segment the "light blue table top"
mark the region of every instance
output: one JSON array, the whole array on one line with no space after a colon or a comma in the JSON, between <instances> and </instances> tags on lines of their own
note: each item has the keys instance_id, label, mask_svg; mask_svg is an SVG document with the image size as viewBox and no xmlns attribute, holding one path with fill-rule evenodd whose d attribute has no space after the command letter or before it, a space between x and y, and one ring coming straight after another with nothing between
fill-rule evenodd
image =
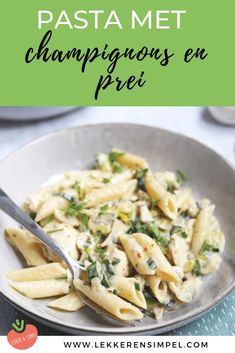
<instances>
[{"instance_id":1,"label":"light blue table top","mask_svg":"<svg viewBox=\"0 0 235 353\"><path fill-rule=\"evenodd\" d=\"M228 296L222 302L212 309L212 310L195 321L180 328L169 332L168 335L186 335L199 336L203 335L208 336L214 336L212 335L220 336L235 335L235 291Z\"/></svg>"}]
</instances>

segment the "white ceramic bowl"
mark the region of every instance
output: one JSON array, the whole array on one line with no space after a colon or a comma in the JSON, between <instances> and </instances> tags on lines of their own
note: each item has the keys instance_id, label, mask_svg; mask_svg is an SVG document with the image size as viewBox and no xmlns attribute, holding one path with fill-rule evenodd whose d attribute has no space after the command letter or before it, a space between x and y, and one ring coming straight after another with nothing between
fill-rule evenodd
<instances>
[{"instance_id":1,"label":"white ceramic bowl","mask_svg":"<svg viewBox=\"0 0 235 353\"><path fill-rule=\"evenodd\" d=\"M0 107L0 119L3 120L16 120L20 121L29 120L34 120L52 117L53 116L64 114L74 109L76 107L37 107L33 106L35 107Z\"/></svg>"},{"instance_id":2,"label":"white ceramic bowl","mask_svg":"<svg viewBox=\"0 0 235 353\"><path fill-rule=\"evenodd\" d=\"M222 299L234 288L235 268L235 258L234 254L235 246L235 175L234 170L223 158L207 147L189 138L170 132L150 127L127 124L101 124L68 129L53 133L39 139L21 148L0 164L0 185L19 205L29 194L38 189L40 185L51 176L68 170L88 168L93 165L96 151L108 151L114 146L146 157L154 170L171 170L182 169L189 177L189 185L194 190L196 197L209 197L216 206L216 214L226 237L226 244L221 265L216 273L209 276L205 279L201 291L191 304L182 305L179 310L167 312L159 322L146 318L135 327L124 327L113 323L97 315L90 308L84 308L74 313L65 313L54 311L46 306L47 300L31 300L24 297L9 287L5 275L7 271L22 267L22 259L7 242L3 235L5 227L11 226L14 222L0 211L0 252L1 256L0 267L1 292L11 303L23 311L44 323L71 333L78 334L146 334L161 333L173 328L181 326L195 319L211 308Z\"/></svg>"},{"instance_id":3,"label":"white ceramic bowl","mask_svg":"<svg viewBox=\"0 0 235 353\"><path fill-rule=\"evenodd\" d=\"M235 107L233 106L221 106L223 107L217 106L210 106L212 107L208 107L208 108L215 119L221 123L229 125L235 125Z\"/></svg>"}]
</instances>

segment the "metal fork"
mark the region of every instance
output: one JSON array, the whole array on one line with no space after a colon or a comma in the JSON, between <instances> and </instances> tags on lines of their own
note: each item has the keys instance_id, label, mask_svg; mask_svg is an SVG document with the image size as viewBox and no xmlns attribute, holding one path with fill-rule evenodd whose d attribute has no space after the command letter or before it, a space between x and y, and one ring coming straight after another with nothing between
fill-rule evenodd
<instances>
[{"instance_id":1,"label":"metal fork","mask_svg":"<svg viewBox=\"0 0 235 353\"><path fill-rule=\"evenodd\" d=\"M26 229L33 234L66 263L71 271L73 280L79 278L82 270L83 269L76 260L75 260L54 240L45 233L33 220L16 205L4 191L0 187L0 209L3 211L20 224ZM120 319L116 317L99 306L80 291L76 289L81 297L85 304L94 310L99 314L105 317L111 318L111 319L128 326L135 326L135 321L125 321Z\"/></svg>"}]
</instances>

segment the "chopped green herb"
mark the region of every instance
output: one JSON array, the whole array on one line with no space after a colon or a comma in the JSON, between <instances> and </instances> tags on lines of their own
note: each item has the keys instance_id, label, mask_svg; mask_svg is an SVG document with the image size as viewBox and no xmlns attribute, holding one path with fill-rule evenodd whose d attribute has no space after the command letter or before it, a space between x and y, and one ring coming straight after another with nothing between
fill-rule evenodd
<instances>
[{"instance_id":1,"label":"chopped green herb","mask_svg":"<svg viewBox=\"0 0 235 353\"><path fill-rule=\"evenodd\" d=\"M118 212L118 217L123 223L128 224L129 224L133 215L132 213L127 214L123 212L119 211Z\"/></svg>"},{"instance_id":2,"label":"chopped green herb","mask_svg":"<svg viewBox=\"0 0 235 353\"><path fill-rule=\"evenodd\" d=\"M70 187L76 190L79 200L83 200L84 199L86 192L85 194L85 190L82 190L80 185L79 181L77 181Z\"/></svg>"},{"instance_id":3,"label":"chopped green herb","mask_svg":"<svg viewBox=\"0 0 235 353\"><path fill-rule=\"evenodd\" d=\"M107 211L109 207L107 203L106 205L100 207L100 211L103 213Z\"/></svg>"},{"instance_id":4,"label":"chopped green herb","mask_svg":"<svg viewBox=\"0 0 235 353\"><path fill-rule=\"evenodd\" d=\"M131 226L128 230L127 233L130 234L137 233L141 233L148 234L147 232L147 228L146 224L142 223L139 218L137 220L133 222Z\"/></svg>"},{"instance_id":5,"label":"chopped green herb","mask_svg":"<svg viewBox=\"0 0 235 353\"><path fill-rule=\"evenodd\" d=\"M120 163L116 162L115 161L112 165L113 172L116 173L122 173L123 169L123 168Z\"/></svg>"},{"instance_id":6,"label":"chopped green herb","mask_svg":"<svg viewBox=\"0 0 235 353\"><path fill-rule=\"evenodd\" d=\"M168 245L170 238L168 234L166 233L160 232L160 231L156 225L155 223L151 222L152 223L148 223L147 228L148 226L149 234L150 236L154 236L157 242L164 248Z\"/></svg>"},{"instance_id":7,"label":"chopped green herb","mask_svg":"<svg viewBox=\"0 0 235 353\"><path fill-rule=\"evenodd\" d=\"M174 185L172 184L168 184L167 189L167 191L173 194L174 194L175 189L176 189Z\"/></svg>"},{"instance_id":8,"label":"chopped green herb","mask_svg":"<svg viewBox=\"0 0 235 353\"><path fill-rule=\"evenodd\" d=\"M103 178L102 182L105 184L107 184L111 182L112 181L108 178Z\"/></svg>"},{"instance_id":9,"label":"chopped green herb","mask_svg":"<svg viewBox=\"0 0 235 353\"><path fill-rule=\"evenodd\" d=\"M42 228L46 226L46 225L52 221L53 221L54 217L54 215L51 215L47 217L40 221L40 225Z\"/></svg>"},{"instance_id":10,"label":"chopped green herb","mask_svg":"<svg viewBox=\"0 0 235 353\"><path fill-rule=\"evenodd\" d=\"M138 282L136 282L134 283L135 289L136 291L140 291L140 286Z\"/></svg>"},{"instance_id":11,"label":"chopped green herb","mask_svg":"<svg viewBox=\"0 0 235 353\"><path fill-rule=\"evenodd\" d=\"M110 152L108 156L108 158L111 164L115 162L117 162L118 158L119 157L124 155L124 154L123 152L113 151L114 152Z\"/></svg>"},{"instance_id":12,"label":"chopped green herb","mask_svg":"<svg viewBox=\"0 0 235 353\"><path fill-rule=\"evenodd\" d=\"M194 263L194 267L193 272L196 277L197 275L197 277L202 275L201 270L201 268L200 263L198 259L195 259Z\"/></svg>"},{"instance_id":13,"label":"chopped green herb","mask_svg":"<svg viewBox=\"0 0 235 353\"><path fill-rule=\"evenodd\" d=\"M118 264L118 262L119 264L121 260L119 259L121 258L116 258L116 256L112 261L112 265L114 266Z\"/></svg>"},{"instance_id":14,"label":"chopped green herb","mask_svg":"<svg viewBox=\"0 0 235 353\"><path fill-rule=\"evenodd\" d=\"M72 204L65 209L64 211L65 215L69 215L71 216L76 215L84 209L84 204L82 203L75 203L77 204Z\"/></svg>"},{"instance_id":15,"label":"chopped green herb","mask_svg":"<svg viewBox=\"0 0 235 353\"><path fill-rule=\"evenodd\" d=\"M137 187L139 190L146 191L145 186L144 179L137 179Z\"/></svg>"},{"instance_id":16,"label":"chopped green herb","mask_svg":"<svg viewBox=\"0 0 235 353\"><path fill-rule=\"evenodd\" d=\"M101 283L105 288L109 288L110 286L110 284L108 279L104 274L101 282Z\"/></svg>"},{"instance_id":17,"label":"chopped green herb","mask_svg":"<svg viewBox=\"0 0 235 353\"><path fill-rule=\"evenodd\" d=\"M90 247L86 246L84 249L85 253L88 255L89 255L91 250Z\"/></svg>"},{"instance_id":18,"label":"chopped green herb","mask_svg":"<svg viewBox=\"0 0 235 353\"><path fill-rule=\"evenodd\" d=\"M71 186L71 188L75 189L78 190L76 189L80 190L80 182L79 181L75 181Z\"/></svg>"},{"instance_id":19,"label":"chopped green herb","mask_svg":"<svg viewBox=\"0 0 235 353\"><path fill-rule=\"evenodd\" d=\"M104 248L96 247L95 250L96 253L101 255L104 256L106 252L106 249Z\"/></svg>"},{"instance_id":20,"label":"chopped green herb","mask_svg":"<svg viewBox=\"0 0 235 353\"><path fill-rule=\"evenodd\" d=\"M123 155L125 154L122 152L111 152L110 154L109 152L108 158L112 166L113 172L116 173L121 173L123 171L123 167L121 165L118 161L118 157L122 156Z\"/></svg>"},{"instance_id":21,"label":"chopped green herb","mask_svg":"<svg viewBox=\"0 0 235 353\"><path fill-rule=\"evenodd\" d=\"M180 214L180 216L181 216L186 219L186 218L190 218L190 216L188 210L184 210L186 211L182 211Z\"/></svg>"},{"instance_id":22,"label":"chopped green herb","mask_svg":"<svg viewBox=\"0 0 235 353\"><path fill-rule=\"evenodd\" d=\"M179 234L183 239L187 239L188 235L187 233L183 231L183 232Z\"/></svg>"},{"instance_id":23,"label":"chopped green herb","mask_svg":"<svg viewBox=\"0 0 235 353\"><path fill-rule=\"evenodd\" d=\"M180 185L181 185L185 184L188 180L188 178L181 170L177 170L176 173L177 180Z\"/></svg>"},{"instance_id":24,"label":"chopped green herb","mask_svg":"<svg viewBox=\"0 0 235 353\"><path fill-rule=\"evenodd\" d=\"M111 292L115 295L117 295L117 290L115 289Z\"/></svg>"},{"instance_id":25,"label":"chopped green herb","mask_svg":"<svg viewBox=\"0 0 235 353\"><path fill-rule=\"evenodd\" d=\"M135 174L135 178L139 179L143 179L146 175L148 171L148 168L144 168L146 169L137 169Z\"/></svg>"},{"instance_id":26,"label":"chopped green herb","mask_svg":"<svg viewBox=\"0 0 235 353\"><path fill-rule=\"evenodd\" d=\"M83 213L80 213L78 216L78 217L80 224L79 229L81 232L85 231L88 227L88 222L89 218L87 214Z\"/></svg>"},{"instance_id":27,"label":"chopped green herb","mask_svg":"<svg viewBox=\"0 0 235 353\"><path fill-rule=\"evenodd\" d=\"M33 220L35 220L37 213L35 212L29 212L29 217Z\"/></svg>"},{"instance_id":28,"label":"chopped green herb","mask_svg":"<svg viewBox=\"0 0 235 353\"><path fill-rule=\"evenodd\" d=\"M103 242L106 238L106 237L101 231L97 231L94 235L93 238L97 245L98 244L99 244Z\"/></svg>"},{"instance_id":29,"label":"chopped green herb","mask_svg":"<svg viewBox=\"0 0 235 353\"><path fill-rule=\"evenodd\" d=\"M160 244L158 244L163 254L166 255L167 251L167 247L165 247Z\"/></svg>"},{"instance_id":30,"label":"chopped green herb","mask_svg":"<svg viewBox=\"0 0 235 353\"><path fill-rule=\"evenodd\" d=\"M88 257L88 261L92 263L94 262L94 261L91 256L90 254Z\"/></svg>"},{"instance_id":31,"label":"chopped green herb","mask_svg":"<svg viewBox=\"0 0 235 353\"><path fill-rule=\"evenodd\" d=\"M158 303L158 300L155 298L150 289L148 286L145 286L143 292L143 294L145 298L148 305L149 306L154 305Z\"/></svg>"},{"instance_id":32,"label":"chopped green herb","mask_svg":"<svg viewBox=\"0 0 235 353\"><path fill-rule=\"evenodd\" d=\"M48 231L47 230L47 234L51 234L65 230L62 228L58 228L56 229L52 229Z\"/></svg>"},{"instance_id":33,"label":"chopped green herb","mask_svg":"<svg viewBox=\"0 0 235 353\"><path fill-rule=\"evenodd\" d=\"M147 261L148 266L153 270L155 270L157 267L157 265L155 261L150 257Z\"/></svg>"},{"instance_id":34,"label":"chopped green herb","mask_svg":"<svg viewBox=\"0 0 235 353\"><path fill-rule=\"evenodd\" d=\"M173 225L170 231L170 233L171 235L175 233L181 232L182 231L182 227L177 225Z\"/></svg>"},{"instance_id":35,"label":"chopped green herb","mask_svg":"<svg viewBox=\"0 0 235 353\"><path fill-rule=\"evenodd\" d=\"M137 180L137 185L138 189L143 190L141 191L146 191L144 182L144 178L148 171L148 168L144 169L137 169L136 174L135 172L135 177Z\"/></svg>"},{"instance_id":36,"label":"chopped green herb","mask_svg":"<svg viewBox=\"0 0 235 353\"><path fill-rule=\"evenodd\" d=\"M95 262L94 262L90 265L88 266L86 270L89 278L90 280L96 277L98 277L97 266L96 260Z\"/></svg>"},{"instance_id":37,"label":"chopped green herb","mask_svg":"<svg viewBox=\"0 0 235 353\"><path fill-rule=\"evenodd\" d=\"M152 198L150 198L150 208L151 210L157 207L158 203L158 201Z\"/></svg>"},{"instance_id":38,"label":"chopped green herb","mask_svg":"<svg viewBox=\"0 0 235 353\"><path fill-rule=\"evenodd\" d=\"M137 220L133 222L131 226L128 230L127 232L128 234L139 233L143 233L155 238L162 250L164 253L166 249L165 249L169 242L170 238L169 234L162 232L159 230L154 222L146 223L142 223L139 218Z\"/></svg>"},{"instance_id":39,"label":"chopped green herb","mask_svg":"<svg viewBox=\"0 0 235 353\"><path fill-rule=\"evenodd\" d=\"M220 251L219 248L216 248L208 243L209 242L205 241L204 242L201 249L199 254L201 255L205 255L208 252L218 252Z\"/></svg>"},{"instance_id":40,"label":"chopped green herb","mask_svg":"<svg viewBox=\"0 0 235 353\"><path fill-rule=\"evenodd\" d=\"M84 199L86 195L86 191L83 189L82 188L79 194L79 198L80 200L84 200Z\"/></svg>"},{"instance_id":41,"label":"chopped green herb","mask_svg":"<svg viewBox=\"0 0 235 353\"><path fill-rule=\"evenodd\" d=\"M181 217L186 218L184 219L189 219L190 217L188 210L184 210L186 211L179 211Z\"/></svg>"},{"instance_id":42,"label":"chopped green herb","mask_svg":"<svg viewBox=\"0 0 235 353\"><path fill-rule=\"evenodd\" d=\"M104 259L103 262L104 266L105 265L107 273L110 275L114 275L115 274L112 267L112 263L107 259Z\"/></svg>"},{"instance_id":43,"label":"chopped green herb","mask_svg":"<svg viewBox=\"0 0 235 353\"><path fill-rule=\"evenodd\" d=\"M176 234L178 235L184 239L185 239L189 236L188 235L185 231L183 231L181 226L175 225L171 228L170 232L171 236L172 234Z\"/></svg>"}]
</instances>

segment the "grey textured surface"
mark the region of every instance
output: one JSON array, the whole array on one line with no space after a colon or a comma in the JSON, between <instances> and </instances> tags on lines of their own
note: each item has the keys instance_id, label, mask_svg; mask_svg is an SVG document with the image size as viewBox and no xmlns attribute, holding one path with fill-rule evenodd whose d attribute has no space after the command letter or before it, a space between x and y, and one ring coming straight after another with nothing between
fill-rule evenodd
<instances>
[{"instance_id":1,"label":"grey textured surface","mask_svg":"<svg viewBox=\"0 0 235 353\"><path fill-rule=\"evenodd\" d=\"M64 117L56 118L41 122L13 123L0 122L0 160L17 147L30 140L43 134L63 127L79 125L85 123L112 122L120 122L125 121L148 124L166 128L183 133L196 138L212 147L234 164L235 128L218 125L203 108L198 108L121 108L110 108L92 108L80 109ZM230 335L234 334L234 294L232 294L210 312L195 322L187 325L180 329L171 332L168 334L191 335L215 334ZM6 334L10 327L12 322L17 318L26 318L26 316L19 312L4 300L0 298L0 319L1 321L0 334ZM36 323L36 325L39 329L40 334L49 335L61 334L60 332Z\"/></svg>"}]
</instances>

